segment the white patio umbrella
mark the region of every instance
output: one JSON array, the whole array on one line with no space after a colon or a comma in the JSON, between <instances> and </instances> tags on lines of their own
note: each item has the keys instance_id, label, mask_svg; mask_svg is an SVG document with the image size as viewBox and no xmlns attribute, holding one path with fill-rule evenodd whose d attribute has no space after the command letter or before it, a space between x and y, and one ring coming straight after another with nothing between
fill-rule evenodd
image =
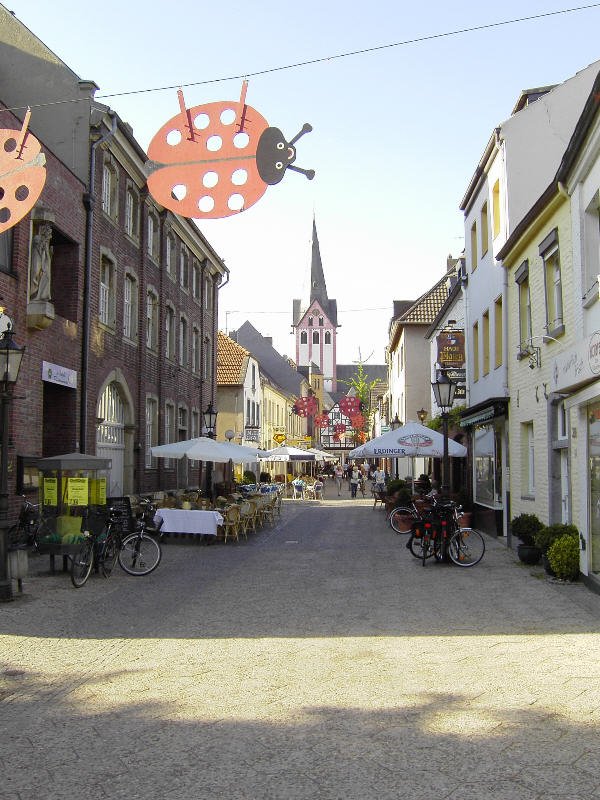
<instances>
[{"instance_id":1,"label":"white patio umbrella","mask_svg":"<svg viewBox=\"0 0 600 800\"><path fill-rule=\"evenodd\" d=\"M277 462L300 461L309 461L311 462L316 460L315 454L311 452L290 446L282 445L271 450L265 451L260 460Z\"/></svg>"},{"instance_id":2,"label":"white patio umbrella","mask_svg":"<svg viewBox=\"0 0 600 800\"><path fill-rule=\"evenodd\" d=\"M412 457L416 456L442 458L444 446L444 436L440 433L418 423L409 421L404 425L395 430L391 430L382 435L363 444L349 453L349 457L388 457L393 458ZM448 438L448 453L450 457L464 457L468 454L465 446Z\"/></svg>"},{"instance_id":3,"label":"white patio umbrella","mask_svg":"<svg viewBox=\"0 0 600 800\"><path fill-rule=\"evenodd\" d=\"M316 448L309 448L307 451L313 453L318 461L332 460L334 457L333 455L325 451L320 450Z\"/></svg>"},{"instance_id":4,"label":"white patio umbrella","mask_svg":"<svg viewBox=\"0 0 600 800\"><path fill-rule=\"evenodd\" d=\"M152 447L151 452L154 457L180 459L187 455L188 459L219 463L227 463L230 459L235 463L253 463L259 461L259 454L265 452L257 448L251 448L226 442L219 442L207 437L199 437L193 439Z\"/></svg>"}]
</instances>

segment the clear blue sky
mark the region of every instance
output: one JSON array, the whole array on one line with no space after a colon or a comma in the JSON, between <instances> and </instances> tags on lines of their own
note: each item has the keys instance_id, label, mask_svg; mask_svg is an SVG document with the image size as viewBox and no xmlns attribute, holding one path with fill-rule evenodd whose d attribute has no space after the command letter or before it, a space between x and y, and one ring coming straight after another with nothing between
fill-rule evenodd
<instances>
[{"instance_id":1,"label":"clear blue sky","mask_svg":"<svg viewBox=\"0 0 600 800\"><path fill-rule=\"evenodd\" d=\"M600 57L600 9L596 8L400 46L250 78L247 102L291 138L307 120L315 130L298 142L297 165L317 170L314 182L290 172L254 206L239 216L202 223L202 230L231 270L231 282L222 292L220 327L232 329L248 319L284 353L294 355L290 330L292 298L307 298L312 217L316 217L329 296L337 299L342 326L338 336L338 361L346 363L374 352L370 363L382 363L393 299L416 299L442 276L448 254L459 255L463 247L463 226L458 204L494 127L509 116L521 89L561 82ZM501 5L454 2L403 3L378 0L356 7L341 0L305 0L294 5L269 0L207 4L182 0L162 4L109 0L88 6L77 0L3 0L7 6L83 79L92 79L102 88L98 95L225 78L382 45L583 5L555 0L508 0ZM176 89L105 99L131 127L144 149L156 131L178 111ZM184 88L187 105L239 98L241 79Z\"/></svg>"}]
</instances>

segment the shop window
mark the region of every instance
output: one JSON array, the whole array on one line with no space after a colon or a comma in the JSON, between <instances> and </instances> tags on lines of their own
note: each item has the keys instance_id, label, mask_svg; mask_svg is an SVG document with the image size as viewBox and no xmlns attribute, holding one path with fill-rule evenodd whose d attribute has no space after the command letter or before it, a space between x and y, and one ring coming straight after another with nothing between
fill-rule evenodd
<instances>
[{"instance_id":1,"label":"shop window","mask_svg":"<svg viewBox=\"0 0 600 800\"><path fill-rule=\"evenodd\" d=\"M40 456L17 456L17 477L16 490L17 494L30 494L37 493L39 488L39 470L37 464Z\"/></svg>"}]
</instances>

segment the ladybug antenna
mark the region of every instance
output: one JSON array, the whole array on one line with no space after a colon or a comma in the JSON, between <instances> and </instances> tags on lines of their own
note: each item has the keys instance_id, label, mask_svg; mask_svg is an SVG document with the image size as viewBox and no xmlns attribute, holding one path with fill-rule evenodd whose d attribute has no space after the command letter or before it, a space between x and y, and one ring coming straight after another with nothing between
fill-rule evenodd
<instances>
[{"instance_id":1,"label":"ladybug antenna","mask_svg":"<svg viewBox=\"0 0 600 800\"><path fill-rule=\"evenodd\" d=\"M313 129L309 123L305 123L300 131L290 140L289 144L292 145L297 141L305 134L311 132Z\"/></svg>"},{"instance_id":2,"label":"ladybug antenna","mask_svg":"<svg viewBox=\"0 0 600 800\"><path fill-rule=\"evenodd\" d=\"M287 169L290 170L295 171L305 175L308 180L312 180L315 176L315 172L313 169L307 170L296 166L292 164L288 164Z\"/></svg>"}]
</instances>

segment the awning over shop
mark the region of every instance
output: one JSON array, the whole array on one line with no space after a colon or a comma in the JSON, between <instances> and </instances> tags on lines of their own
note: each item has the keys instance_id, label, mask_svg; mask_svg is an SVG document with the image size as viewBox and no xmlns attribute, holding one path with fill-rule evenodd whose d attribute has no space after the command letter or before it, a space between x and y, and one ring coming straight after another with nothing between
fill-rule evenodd
<instances>
[{"instance_id":1,"label":"awning over shop","mask_svg":"<svg viewBox=\"0 0 600 800\"><path fill-rule=\"evenodd\" d=\"M464 428L483 423L495 418L505 416L508 410L508 398L493 398L469 409L460 417L460 425Z\"/></svg>"}]
</instances>

